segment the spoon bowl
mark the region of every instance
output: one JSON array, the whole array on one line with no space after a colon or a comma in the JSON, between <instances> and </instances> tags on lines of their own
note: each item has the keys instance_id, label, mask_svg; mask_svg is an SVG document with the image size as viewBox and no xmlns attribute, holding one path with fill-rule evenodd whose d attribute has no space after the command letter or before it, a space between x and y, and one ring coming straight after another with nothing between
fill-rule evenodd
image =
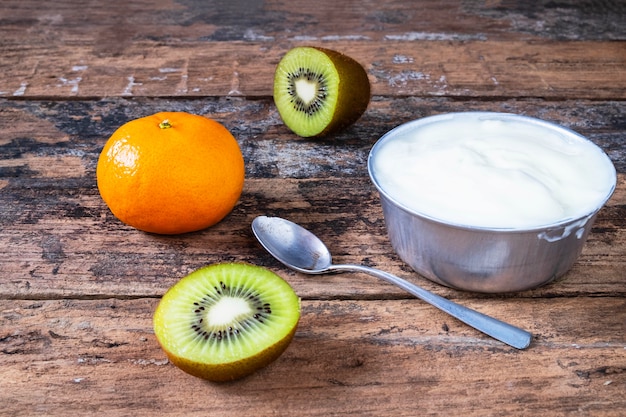
<instances>
[{"instance_id":1,"label":"spoon bowl","mask_svg":"<svg viewBox=\"0 0 626 417\"><path fill-rule=\"evenodd\" d=\"M306 274L319 274L326 273L332 264L332 258L330 252L326 246L319 238L309 231L294 223L281 218L261 216L253 219L252 229L257 239L266 250L278 260L290 268Z\"/></svg>"},{"instance_id":2,"label":"spoon bowl","mask_svg":"<svg viewBox=\"0 0 626 417\"><path fill-rule=\"evenodd\" d=\"M277 217L259 216L253 220L252 225L253 233L262 246L279 261L288 267L296 271L307 274L319 274L345 271L362 272L384 280L401 288L428 303L492 337L518 349L524 349L529 346L532 335L524 330L453 302L430 292L410 282L389 273L361 265L344 264L340 265L332 264L332 258L330 252L324 243L315 235L306 229L288 220Z\"/></svg>"}]
</instances>

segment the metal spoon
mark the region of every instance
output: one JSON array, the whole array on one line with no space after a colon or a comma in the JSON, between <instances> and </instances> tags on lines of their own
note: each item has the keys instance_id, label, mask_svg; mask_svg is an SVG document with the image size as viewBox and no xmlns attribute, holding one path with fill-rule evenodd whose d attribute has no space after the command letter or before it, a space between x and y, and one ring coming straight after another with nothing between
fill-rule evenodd
<instances>
[{"instance_id":1,"label":"metal spoon","mask_svg":"<svg viewBox=\"0 0 626 417\"><path fill-rule=\"evenodd\" d=\"M292 222L278 217L259 216L253 220L252 227L253 233L264 248L278 260L288 267L296 271L307 274L322 274L330 272L352 271L365 273L380 278L405 290L424 301L436 307L467 324L502 342L519 349L523 349L529 346L532 335L526 331L445 299L391 274L365 266L348 264L342 265L333 265L330 252L321 240L311 232Z\"/></svg>"}]
</instances>

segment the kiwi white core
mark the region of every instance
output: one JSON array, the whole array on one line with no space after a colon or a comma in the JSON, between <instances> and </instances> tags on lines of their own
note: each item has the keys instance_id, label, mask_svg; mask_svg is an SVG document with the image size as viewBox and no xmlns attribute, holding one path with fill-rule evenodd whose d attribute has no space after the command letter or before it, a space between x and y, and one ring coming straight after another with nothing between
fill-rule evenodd
<instances>
[{"instance_id":1,"label":"kiwi white core","mask_svg":"<svg viewBox=\"0 0 626 417\"><path fill-rule=\"evenodd\" d=\"M311 104L316 97L317 96L318 84L314 82L310 82L304 79L298 79L295 83L295 87L297 96L307 105Z\"/></svg>"},{"instance_id":2,"label":"kiwi white core","mask_svg":"<svg viewBox=\"0 0 626 417\"><path fill-rule=\"evenodd\" d=\"M230 323L242 321L246 318L252 316L253 312L248 302L240 298L225 296L218 301L207 311L206 316L209 327L222 327Z\"/></svg>"}]
</instances>

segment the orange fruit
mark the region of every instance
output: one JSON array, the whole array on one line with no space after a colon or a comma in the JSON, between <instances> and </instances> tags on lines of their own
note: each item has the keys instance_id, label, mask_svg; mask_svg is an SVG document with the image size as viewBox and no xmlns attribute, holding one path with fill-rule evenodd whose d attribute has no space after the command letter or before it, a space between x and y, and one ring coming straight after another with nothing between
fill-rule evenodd
<instances>
[{"instance_id":1,"label":"orange fruit","mask_svg":"<svg viewBox=\"0 0 626 417\"><path fill-rule=\"evenodd\" d=\"M202 116L181 112L162 112L128 122L115 131L106 143L99 157L96 173L99 192L113 214L121 221L143 231L162 234L177 234L200 230L216 224L232 211L242 192L244 180L244 160L237 141L222 124Z\"/></svg>"}]
</instances>

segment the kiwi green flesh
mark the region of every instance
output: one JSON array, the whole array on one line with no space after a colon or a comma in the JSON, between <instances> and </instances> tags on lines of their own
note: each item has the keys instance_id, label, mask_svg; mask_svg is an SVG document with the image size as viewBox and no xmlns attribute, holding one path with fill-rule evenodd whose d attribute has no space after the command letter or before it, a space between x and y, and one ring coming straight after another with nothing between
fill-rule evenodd
<instances>
[{"instance_id":1,"label":"kiwi green flesh","mask_svg":"<svg viewBox=\"0 0 626 417\"><path fill-rule=\"evenodd\" d=\"M287 347L293 338L300 315L300 300L287 282L269 270L253 265L236 263L213 264L193 272L179 281L166 292L155 311L154 320L154 330L158 341L172 363L191 375L214 381L233 380L250 374L278 358Z\"/></svg>"},{"instance_id":2,"label":"kiwi green flesh","mask_svg":"<svg viewBox=\"0 0 626 417\"><path fill-rule=\"evenodd\" d=\"M287 52L276 68L274 83L274 100L283 122L295 133L302 137L323 136L349 126L357 120L367 108L370 98L370 84L365 70L357 61L336 51L317 47L296 47Z\"/></svg>"}]
</instances>

